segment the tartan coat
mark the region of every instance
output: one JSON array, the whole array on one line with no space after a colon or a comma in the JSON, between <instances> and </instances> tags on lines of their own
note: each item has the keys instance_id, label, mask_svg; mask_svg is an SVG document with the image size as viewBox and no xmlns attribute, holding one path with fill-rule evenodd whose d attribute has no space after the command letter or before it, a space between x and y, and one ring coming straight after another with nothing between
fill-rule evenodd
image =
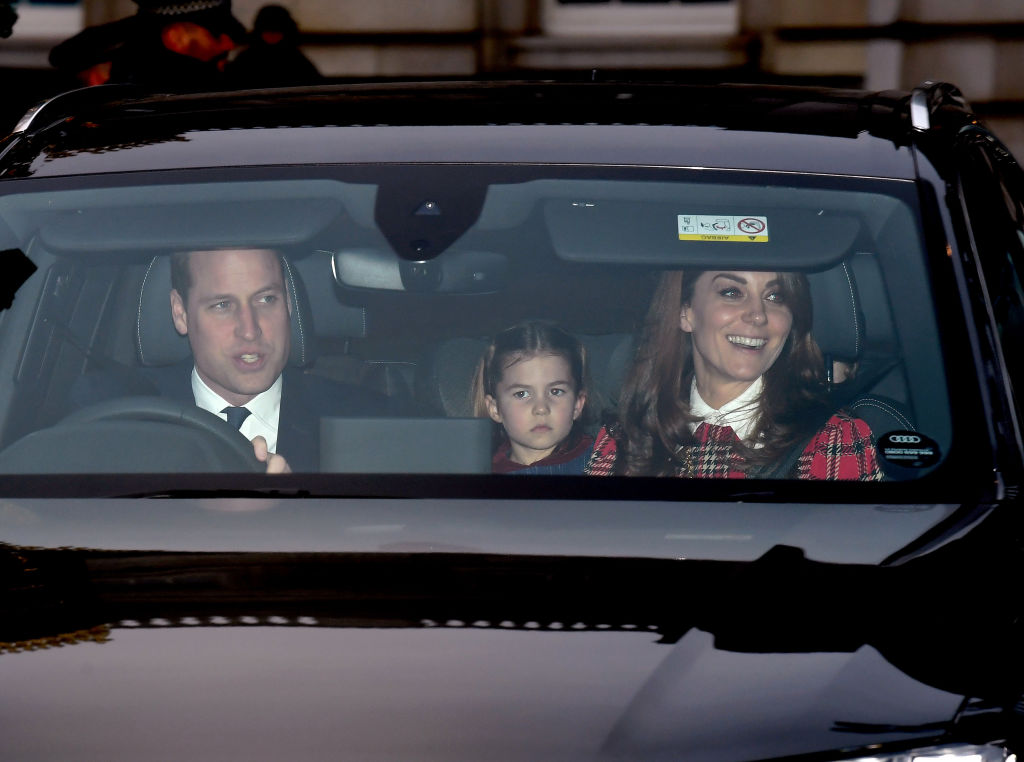
<instances>
[{"instance_id":1,"label":"tartan coat","mask_svg":"<svg viewBox=\"0 0 1024 762\"><path fill-rule=\"evenodd\" d=\"M806 446L796 463L795 476L800 479L877 481L883 479L870 429L863 420L840 411L831 417ZM740 442L732 428L702 422L695 431L696 444L682 446L677 450L678 466L675 476L691 478L746 478L745 462L734 446ZM617 444L612 432L605 426L598 434L591 457L586 466L586 474L603 476L612 475L616 458Z\"/></svg>"}]
</instances>

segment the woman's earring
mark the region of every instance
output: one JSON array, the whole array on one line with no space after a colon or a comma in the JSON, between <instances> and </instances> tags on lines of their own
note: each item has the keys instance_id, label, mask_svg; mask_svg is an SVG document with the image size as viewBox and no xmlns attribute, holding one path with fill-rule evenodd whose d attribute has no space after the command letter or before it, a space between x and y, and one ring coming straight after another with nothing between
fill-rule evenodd
<instances>
[{"instance_id":1,"label":"woman's earring","mask_svg":"<svg viewBox=\"0 0 1024 762\"><path fill-rule=\"evenodd\" d=\"M687 313L688 307L683 307L680 312L680 327L682 331L687 332L692 332L693 328L691 323L686 313Z\"/></svg>"}]
</instances>

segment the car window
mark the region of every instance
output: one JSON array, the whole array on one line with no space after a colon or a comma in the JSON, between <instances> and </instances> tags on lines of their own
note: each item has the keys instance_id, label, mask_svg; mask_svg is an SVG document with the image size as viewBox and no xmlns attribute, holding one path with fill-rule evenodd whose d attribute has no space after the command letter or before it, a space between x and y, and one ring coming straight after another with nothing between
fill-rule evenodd
<instances>
[{"instance_id":1,"label":"car window","mask_svg":"<svg viewBox=\"0 0 1024 762\"><path fill-rule=\"evenodd\" d=\"M283 392L243 414L242 435L262 435L298 470L353 474L390 473L749 478L879 481L912 481L940 467L952 444L953 419L915 187L907 181L703 170L561 167L366 165L187 171L8 182L0 202L0 249L24 252L38 268L2 320L3 371L13 382L0 391L0 466L6 473L243 471L247 450L207 417L181 413L181 399L198 400L197 373L214 400L236 399L234 380L281 376ZM232 269L216 289L204 278L174 305L171 262L187 253L210 255L208 272L230 267L225 252L271 252L280 266L280 287L249 282ZM1007 306L1007 330L1017 330L1019 316ZM205 356L221 370L198 372ZM266 390L254 381L242 396Z\"/></svg>"}]
</instances>

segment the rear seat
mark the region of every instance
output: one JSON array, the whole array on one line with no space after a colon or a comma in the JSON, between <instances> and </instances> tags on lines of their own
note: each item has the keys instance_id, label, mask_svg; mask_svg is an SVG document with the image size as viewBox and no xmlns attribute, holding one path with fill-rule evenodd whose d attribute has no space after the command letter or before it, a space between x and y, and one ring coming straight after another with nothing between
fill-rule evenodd
<instances>
[{"instance_id":1,"label":"rear seat","mask_svg":"<svg viewBox=\"0 0 1024 762\"><path fill-rule=\"evenodd\" d=\"M439 343L430 351L418 373L415 392L418 398L450 417L472 417L472 381L479 362L489 344L489 340L480 338L453 338ZM612 409L617 405L619 389L632 358L633 338L630 334L614 333L601 335L577 335L587 351L590 380L589 418L596 419L601 411Z\"/></svg>"}]
</instances>

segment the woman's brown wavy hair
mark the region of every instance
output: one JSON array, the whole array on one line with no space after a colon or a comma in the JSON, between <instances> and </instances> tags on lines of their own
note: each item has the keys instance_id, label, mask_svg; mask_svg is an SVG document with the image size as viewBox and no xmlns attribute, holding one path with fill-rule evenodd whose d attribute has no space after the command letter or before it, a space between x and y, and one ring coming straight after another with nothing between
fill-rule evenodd
<instances>
[{"instance_id":1,"label":"woman's brown wavy hair","mask_svg":"<svg viewBox=\"0 0 1024 762\"><path fill-rule=\"evenodd\" d=\"M639 475L671 475L679 465L675 455L679 447L696 443L688 424L700 420L690 413L689 397L694 371L691 336L680 328L680 309L692 301L695 283L704 270L664 272L654 293L632 366L624 382L620 398L618 418L616 473ZM758 441L763 445L755 449L741 444L741 453L748 468L753 469L777 462L824 422L828 407L823 385L824 371L822 354L811 334L812 308L808 283L804 274L779 272L778 277L783 301L793 316L791 331L777 360L764 374L764 387L759 406L759 416L749 441Z\"/></svg>"}]
</instances>

